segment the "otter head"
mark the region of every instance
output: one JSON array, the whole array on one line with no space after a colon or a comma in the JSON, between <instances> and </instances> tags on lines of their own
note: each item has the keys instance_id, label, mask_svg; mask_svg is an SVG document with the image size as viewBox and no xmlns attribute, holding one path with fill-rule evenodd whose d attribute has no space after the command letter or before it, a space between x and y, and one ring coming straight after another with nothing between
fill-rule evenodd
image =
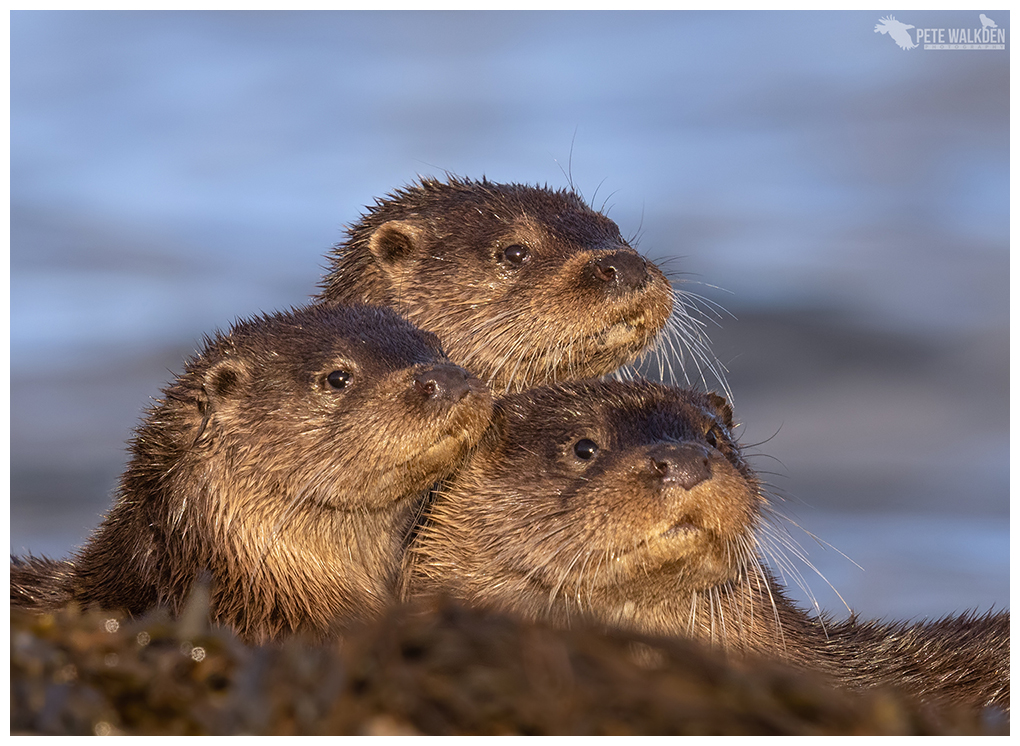
<instances>
[{"instance_id":1,"label":"otter head","mask_svg":"<svg viewBox=\"0 0 1020 746\"><path fill-rule=\"evenodd\" d=\"M688 604L693 595L737 581L754 558L755 533L762 502L757 481L732 438L732 410L722 397L648 383L580 382L537 389L498 400L492 423L465 467L440 490L409 555L407 588L445 591L470 601L560 622L584 613L609 621L668 602Z\"/></svg>"},{"instance_id":2,"label":"otter head","mask_svg":"<svg viewBox=\"0 0 1020 746\"><path fill-rule=\"evenodd\" d=\"M491 397L479 379L446 359L436 335L418 330L390 310L364 307L312 308L240 322L228 333L211 340L168 396L178 416L192 419L191 427L172 428L183 450L176 470L221 491L215 500L240 512L255 504L272 511L298 511L304 506L357 512L385 509L407 497L421 493L453 469L459 457L481 436L491 414ZM158 423L148 430L167 431Z\"/></svg>"},{"instance_id":3,"label":"otter head","mask_svg":"<svg viewBox=\"0 0 1020 746\"><path fill-rule=\"evenodd\" d=\"M673 290L662 272L627 244L613 221L588 207L575 192L538 187L452 179L446 183L427 179L380 201L350 232L349 241L335 248L320 299L326 303L366 302L397 308L418 326L439 335L452 360L467 367L499 391L518 391L538 384L602 376L631 361L654 341L673 310Z\"/></svg>"}]
</instances>

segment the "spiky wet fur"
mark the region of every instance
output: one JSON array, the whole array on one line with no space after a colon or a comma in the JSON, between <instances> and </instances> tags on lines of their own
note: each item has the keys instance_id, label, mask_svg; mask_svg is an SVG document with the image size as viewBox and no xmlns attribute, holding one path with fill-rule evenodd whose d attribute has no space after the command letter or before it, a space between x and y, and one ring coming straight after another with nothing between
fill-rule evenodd
<instances>
[{"instance_id":1,"label":"spiky wet fur","mask_svg":"<svg viewBox=\"0 0 1020 746\"><path fill-rule=\"evenodd\" d=\"M23 557L11 557L10 579L11 589L11 603L13 607L32 609L53 609L65 605L70 599L68 584L74 570L74 565L70 561L30 556Z\"/></svg>"},{"instance_id":2,"label":"spiky wet fur","mask_svg":"<svg viewBox=\"0 0 1020 746\"><path fill-rule=\"evenodd\" d=\"M698 638L736 654L762 655L825 674L850 687L894 685L930 702L974 707L1009 706L1009 614L968 615L915 625L833 620L811 615L794 605L759 556L765 549L782 551L780 537L760 543L762 532L775 531L775 517L765 491L733 438L731 412L722 397L642 382L572 382L498 399L492 423L467 464L437 492L405 558L403 596L450 595L466 602L564 626L582 623ZM711 476L679 497L661 488L647 469L650 448L662 443L695 443L710 454ZM706 538L688 547L681 540L631 562L623 550L646 543L653 548L679 515L699 527ZM600 444L599 459L585 465L570 463L570 445L582 437ZM679 501L662 522L659 502Z\"/></svg>"},{"instance_id":3,"label":"spiky wet fur","mask_svg":"<svg viewBox=\"0 0 1020 746\"><path fill-rule=\"evenodd\" d=\"M453 367L445 358L435 336L418 330L386 308L312 308L239 322L229 333L214 336L149 411L131 443L131 461L121 481L115 505L67 572L66 563L52 566L60 580L45 579L45 564L35 586L19 591L23 606L39 609L73 600L85 605L140 613L160 604L178 612L199 576L211 573L211 615L249 641L264 641L295 630L315 634L381 608L392 597L404 536L423 496L436 480L449 473L486 427L492 399L480 381L471 377L470 391L457 403L427 397L414 382L417 373ZM336 369L350 372L350 381L340 391L327 378Z\"/></svg>"},{"instance_id":4,"label":"spiky wet fur","mask_svg":"<svg viewBox=\"0 0 1020 746\"><path fill-rule=\"evenodd\" d=\"M477 374L496 391L518 391L543 383L603 376L630 362L652 344L673 310L673 292L667 279L652 262L645 262L647 275L640 287L624 289L590 279L590 262L609 251L635 252L621 236L615 222L588 207L574 191L452 178L445 182L426 178L379 200L349 231L347 241L334 248L318 301L326 303L364 302L396 308L419 327L438 334L452 360ZM523 266L510 266L500 253L511 245L527 246L531 254ZM688 329L684 328L679 337L687 339Z\"/></svg>"}]
</instances>

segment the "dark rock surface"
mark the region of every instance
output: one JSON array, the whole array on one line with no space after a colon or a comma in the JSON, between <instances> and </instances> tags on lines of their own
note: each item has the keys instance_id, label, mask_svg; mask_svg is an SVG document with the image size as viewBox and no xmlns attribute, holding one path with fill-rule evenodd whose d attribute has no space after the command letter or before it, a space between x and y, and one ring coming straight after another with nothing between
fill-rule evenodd
<instances>
[{"instance_id":1,"label":"dark rock surface","mask_svg":"<svg viewBox=\"0 0 1020 746\"><path fill-rule=\"evenodd\" d=\"M294 640L278 646L247 647L223 629L207 629L203 607L198 600L174 623L156 613L138 621L71 609L43 616L11 611L11 732L47 734L264 734L268 735L331 734L399 735L432 734L664 735L669 734L975 734L1008 732L1008 721L999 713L938 712L921 708L896 692L876 691L860 694L832 688L826 682L764 662L738 664L692 642L577 630L567 633L450 606L434 609L400 608L334 646L317 646Z\"/></svg>"}]
</instances>

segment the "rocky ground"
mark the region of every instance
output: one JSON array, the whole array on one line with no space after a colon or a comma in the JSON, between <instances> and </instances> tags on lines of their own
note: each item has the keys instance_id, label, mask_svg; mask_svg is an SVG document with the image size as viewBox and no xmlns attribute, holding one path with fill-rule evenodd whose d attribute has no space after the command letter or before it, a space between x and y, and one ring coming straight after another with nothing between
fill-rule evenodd
<instances>
[{"instance_id":1,"label":"rocky ground","mask_svg":"<svg viewBox=\"0 0 1020 746\"><path fill-rule=\"evenodd\" d=\"M257 648L245 646L226 630L206 628L203 608L193 608L175 622L157 613L139 621L71 609L41 617L15 610L11 613L11 732L15 734L369 734L384 735L445 734L649 735L682 734L965 734L1008 733L1008 720L995 713L932 712L891 691L853 693L831 687L826 682L764 662L741 666L691 642L577 630L568 633L451 606L435 608L396 608L380 621L329 646L296 640Z\"/></svg>"}]
</instances>

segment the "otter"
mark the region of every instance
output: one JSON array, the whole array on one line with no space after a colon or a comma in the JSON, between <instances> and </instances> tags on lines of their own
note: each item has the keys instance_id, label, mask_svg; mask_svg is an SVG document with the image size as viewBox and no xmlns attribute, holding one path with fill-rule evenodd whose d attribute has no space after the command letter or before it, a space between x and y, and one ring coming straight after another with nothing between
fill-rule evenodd
<instances>
[{"instance_id":1,"label":"otter","mask_svg":"<svg viewBox=\"0 0 1020 746\"><path fill-rule=\"evenodd\" d=\"M678 354L687 348L699 366L707 366L723 382L719 366L709 354L693 294L674 292L664 273L625 242L615 222L589 207L575 191L451 178L446 182L425 178L380 200L348 231L347 241L334 247L317 301L326 304L367 303L395 308L421 328L438 334L452 360L484 379L494 391L515 392L548 382L602 377L632 362L660 337L660 365L666 364L664 346Z\"/></svg>"},{"instance_id":2,"label":"otter","mask_svg":"<svg viewBox=\"0 0 1020 746\"><path fill-rule=\"evenodd\" d=\"M497 399L492 422L467 463L437 491L405 556L401 595L406 599L446 594L465 603L565 627L580 623L703 640L737 656L764 656L820 673L852 688L891 684L933 704L1009 707L1009 614L953 617L917 625L839 620L810 615L790 601L759 555L757 536L775 514L764 489L735 439L732 408L722 396L646 382L586 381L543 387Z\"/></svg>"},{"instance_id":3,"label":"otter","mask_svg":"<svg viewBox=\"0 0 1020 746\"><path fill-rule=\"evenodd\" d=\"M479 379L447 360L436 335L419 330L387 308L316 306L237 322L227 333L214 334L152 407L130 443L131 457L112 509L82 550L70 562L31 557L12 561L12 605L43 610L69 602L138 614L160 604L178 613L199 577L209 577L211 617L250 642L265 642L296 631L322 636L358 617L380 610L393 597L405 535L429 487L449 472L482 434L491 415L492 397Z\"/></svg>"}]
</instances>

